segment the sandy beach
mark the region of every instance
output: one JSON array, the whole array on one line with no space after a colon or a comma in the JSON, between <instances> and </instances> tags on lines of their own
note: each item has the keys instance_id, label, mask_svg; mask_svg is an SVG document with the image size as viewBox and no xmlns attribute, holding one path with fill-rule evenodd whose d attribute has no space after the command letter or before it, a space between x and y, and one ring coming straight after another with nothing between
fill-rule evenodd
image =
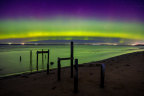
<instances>
[{"instance_id":1,"label":"sandy beach","mask_svg":"<svg viewBox=\"0 0 144 96\"><path fill-rule=\"evenodd\" d=\"M73 86L74 80L73 78L70 78L70 68L63 68L61 73L62 75L61 80L59 83L57 80L57 69L50 70L50 74L48 75L44 72L34 74L17 76L17 77L6 78L0 80L0 96L144 96L144 52L137 52L133 53L130 53L100 61L96 62L92 62L80 65L79 66L79 91L76 95L74 92ZM105 81L105 88L100 88L100 65L98 65L103 63L106 64Z\"/></svg>"}]
</instances>

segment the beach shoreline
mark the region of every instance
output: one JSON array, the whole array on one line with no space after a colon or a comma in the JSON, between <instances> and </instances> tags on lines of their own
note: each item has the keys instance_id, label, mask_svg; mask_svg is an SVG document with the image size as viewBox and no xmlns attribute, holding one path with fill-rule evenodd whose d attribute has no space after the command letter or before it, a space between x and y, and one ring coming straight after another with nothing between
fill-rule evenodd
<instances>
[{"instance_id":1,"label":"beach shoreline","mask_svg":"<svg viewBox=\"0 0 144 96\"><path fill-rule=\"evenodd\" d=\"M122 96L126 96L124 95L131 96L144 96L144 51L140 51L142 52L138 52L130 53L118 56L103 60L99 61L82 64L79 65L79 92L76 94L73 93L73 78L70 78L70 68L68 67L62 68L61 76L62 79L59 83L57 80L57 69L54 69L50 70L50 74L48 75L44 72L33 74L27 75L29 74L23 74L15 77L13 76L9 78L5 78L0 80L0 96L6 96L13 95L17 96L19 95L24 96L28 95L29 96L71 96L75 95L80 96L115 96L113 95ZM99 64L103 64L102 63L106 64L105 81L105 88L100 88L100 68Z\"/></svg>"}]
</instances>

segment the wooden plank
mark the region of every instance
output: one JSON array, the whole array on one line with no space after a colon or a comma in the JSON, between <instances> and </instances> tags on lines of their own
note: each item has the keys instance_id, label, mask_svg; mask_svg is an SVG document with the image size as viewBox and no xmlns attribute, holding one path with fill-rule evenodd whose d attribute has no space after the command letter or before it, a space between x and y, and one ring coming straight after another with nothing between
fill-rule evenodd
<instances>
[{"instance_id":1,"label":"wooden plank","mask_svg":"<svg viewBox=\"0 0 144 96\"><path fill-rule=\"evenodd\" d=\"M37 50L38 54L43 53L48 53L48 51L38 51Z\"/></svg>"},{"instance_id":2,"label":"wooden plank","mask_svg":"<svg viewBox=\"0 0 144 96\"><path fill-rule=\"evenodd\" d=\"M61 60L71 60L71 58L58 58Z\"/></svg>"}]
</instances>

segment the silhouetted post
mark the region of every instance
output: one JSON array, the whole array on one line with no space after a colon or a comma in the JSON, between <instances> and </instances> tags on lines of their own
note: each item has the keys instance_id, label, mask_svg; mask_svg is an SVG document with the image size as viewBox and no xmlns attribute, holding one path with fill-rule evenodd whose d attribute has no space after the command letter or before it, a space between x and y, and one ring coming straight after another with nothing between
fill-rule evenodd
<instances>
[{"instance_id":1,"label":"silhouetted post","mask_svg":"<svg viewBox=\"0 0 144 96\"><path fill-rule=\"evenodd\" d=\"M21 55L20 57L20 63L21 61Z\"/></svg>"},{"instance_id":2,"label":"silhouetted post","mask_svg":"<svg viewBox=\"0 0 144 96\"><path fill-rule=\"evenodd\" d=\"M71 78L73 78L73 58L74 60L73 53L73 42L71 42Z\"/></svg>"},{"instance_id":3,"label":"silhouetted post","mask_svg":"<svg viewBox=\"0 0 144 96\"><path fill-rule=\"evenodd\" d=\"M37 66L36 67L38 72L38 50L37 52Z\"/></svg>"},{"instance_id":4,"label":"silhouetted post","mask_svg":"<svg viewBox=\"0 0 144 96\"><path fill-rule=\"evenodd\" d=\"M105 71L105 64L101 64L101 74L100 87L103 88L104 88L104 83Z\"/></svg>"},{"instance_id":5,"label":"silhouetted post","mask_svg":"<svg viewBox=\"0 0 144 96\"><path fill-rule=\"evenodd\" d=\"M42 50L42 69L44 69L44 65L43 54L43 48Z\"/></svg>"},{"instance_id":6,"label":"silhouetted post","mask_svg":"<svg viewBox=\"0 0 144 96\"><path fill-rule=\"evenodd\" d=\"M77 93L78 91L78 59L75 59L75 70L74 83L74 93Z\"/></svg>"},{"instance_id":7,"label":"silhouetted post","mask_svg":"<svg viewBox=\"0 0 144 96\"><path fill-rule=\"evenodd\" d=\"M49 55L50 53L48 49L48 56L47 67L47 74L49 74Z\"/></svg>"},{"instance_id":8,"label":"silhouetted post","mask_svg":"<svg viewBox=\"0 0 144 96\"><path fill-rule=\"evenodd\" d=\"M32 73L32 49L30 52L30 70Z\"/></svg>"},{"instance_id":9,"label":"silhouetted post","mask_svg":"<svg viewBox=\"0 0 144 96\"><path fill-rule=\"evenodd\" d=\"M59 57L58 60L58 81L62 80L61 79L61 72L60 74L61 70L60 59Z\"/></svg>"}]
</instances>

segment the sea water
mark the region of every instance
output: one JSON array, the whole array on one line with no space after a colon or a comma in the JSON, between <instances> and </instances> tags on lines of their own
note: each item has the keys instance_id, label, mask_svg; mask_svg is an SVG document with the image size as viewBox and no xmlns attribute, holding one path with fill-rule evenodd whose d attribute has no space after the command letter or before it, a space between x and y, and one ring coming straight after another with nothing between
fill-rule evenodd
<instances>
[{"instance_id":1,"label":"sea water","mask_svg":"<svg viewBox=\"0 0 144 96\"><path fill-rule=\"evenodd\" d=\"M30 71L30 50L32 50L32 67L33 71L36 71L36 59L37 57L36 52L39 51L48 51L48 48L50 51L50 62L54 62L54 64L50 65L50 69L55 68L57 68L57 61L58 57L63 58L71 57L70 56L70 45L0 45L0 77L17 73L28 72ZM85 63L102 60L105 59L120 55L124 54L138 51L142 51L144 50L142 46L124 46L112 45L114 46L106 45L74 45L74 58L77 58L79 63L80 64ZM44 69L42 69L42 56L43 55L39 54L39 69L44 70L46 70L47 58L47 54L44 54L43 59L44 57ZM62 61L61 63L62 67L66 66L70 66L70 60L66 60L68 61ZM20 61L20 57L21 55L21 59Z\"/></svg>"}]
</instances>

